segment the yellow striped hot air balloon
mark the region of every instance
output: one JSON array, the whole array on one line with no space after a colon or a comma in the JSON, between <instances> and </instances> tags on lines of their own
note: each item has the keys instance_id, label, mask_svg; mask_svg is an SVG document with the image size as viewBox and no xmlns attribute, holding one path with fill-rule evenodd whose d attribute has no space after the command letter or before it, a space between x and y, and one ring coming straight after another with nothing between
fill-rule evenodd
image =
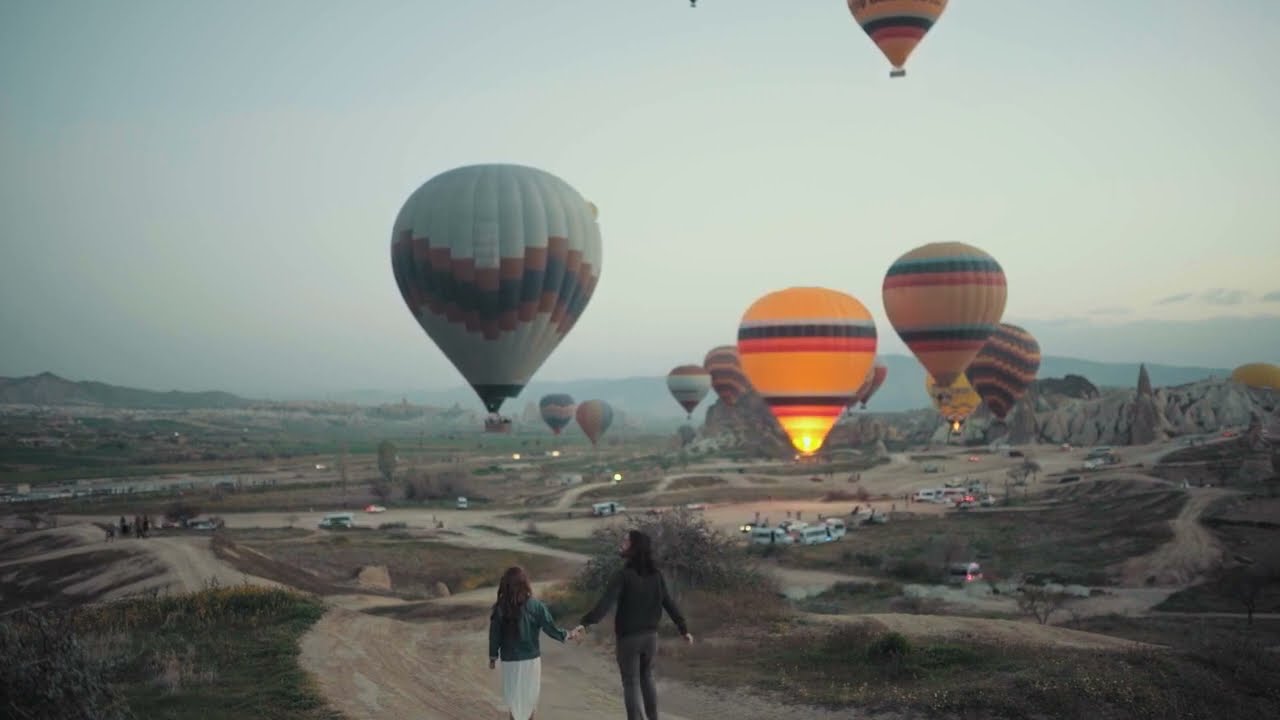
<instances>
[{"instance_id":1,"label":"yellow striped hot air balloon","mask_svg":"<svg viewBox=\"0 0 1280 720\"><path fill-rule=\"evenodd\" d=\"M926 376L925 388L939 413L950 423L952 432L959 432L963 424L983 401L964 375L960 375L950 386L941 387L934 383L932 377Z\"/></svg>"},{"instance_id":2,"label":"yellow striped hot air balloon","mask_svg":"<svg viewBox=\"0 0 1280 720\"><path fill-rule=\"evenodd\" d=\"M909 56L936 23L947 7L948 0L848 0L849 9L855 19L892 65L890 77L903 77L906 73L904 66Z\"/></svg>"},{"instance_id":3,"label":"yellow striped hot air balloon","mask_svg":"<svg viewBox=\"0 0 1280 720\"><path fill-rule=\"evenodd\" d=\"M1001 320L1007 297L1005 275L998 262L982 250L962 242L930 243L914 249L897 259L888 270L883 283L882 298L888 319L899 336L939 386L948 387L962 374L985 344Z\"/></svg>"},{"instance_id":4,"label":"yellow striped hot air balloon","mask_svg":"<svg viewBox=\"0 0 1280 720\"><path fill-rule=\"evenodd\" d=\"M743 372L737 347L732 345L717 346L707 353L702 366L711 374L713 388L721 400L730 405L736 404L737 400L749 390L750 386Z\"/></svg>"},{"instance_id":5,"label":"yellow striped hot air balloon","mask_svg":"<svg viewBox=\"0 0 1280 720\"><path fill-rule=\"evenodd\" d=\"M877 338L874 320L864 305L854 297L827 288L795 287L766 294L753 303L743 315L738 332L738 349L744 374L762 397L797 451L806 455L818 451L846 405L852 402L875 358Z\"/></svg>"},{"instance_id":6,"label":"yellow striped hot air balloon","mask_svg":"<svg viewBox=\"0 0 1280 720\"><path fill-rule=\"evenodd\" d=\"M1000 420L1004 420L1013 407L1035 380L1041 361L1040 347L1034 337L1023 328L1010 324L1000 324L966 371L965 375L991 412Z\"/></svg>"}]
</instances>

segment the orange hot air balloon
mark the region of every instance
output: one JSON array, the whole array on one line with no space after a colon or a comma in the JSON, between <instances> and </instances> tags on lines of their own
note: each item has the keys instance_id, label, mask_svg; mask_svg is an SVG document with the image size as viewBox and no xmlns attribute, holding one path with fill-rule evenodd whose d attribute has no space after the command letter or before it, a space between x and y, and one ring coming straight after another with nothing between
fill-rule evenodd
<instances>
[{"instance_id":1,"label":"orange hot air balloon","mask_svg":"<svg viewBox=\"0 0 1280 720\"><path fill-rule=\"evenodd\" d=\"M948 0L848 0L849 9L855 19L893 66L889 77L903 77L906 73L904 66L909 56L936 23L947 7Z\"/></svg>"},{"instance_id":2,"label":"orange hot air balloon","mask_svg":"<svg viewBox=\"0 0 1280 720\"><path fill-rule=\"evenodd\" d=\"M1002 421L1035 380L1041 361L1040 345L1031 334L1019 326L1005 323L999 326L967 369L965 375L993 415Z\"/></svg>"},{"instance_id":3,"label":"orange hot air balloon","mask_svg":"<svg viewBox=\"0 0 1280 720\"><path fill-rule=\"evenodd\" d=\"M982 399L964 375L960 375L950 386L944 387L937 386L931 377L926 376L925 388L939 413L950 423L952 432L959 432L963 424L982 402Z\"/></svg>"},{"instance_id":4,"label":"orange hot air balloon","mask_svg":"<svg viewBox=\"0 0 1280 720\"><path fill-rule=\"evenodd\" d=\"M873 362L877 345L876 323L865 306L854 297L827 288L795 287L766 294L751 305L743 315L738 332L738 349L744 374L769 407L796 450L805 455L818 451L847 404L851 403Z\"/></svg>"},{"instance_id":5,"label":"orange hot air balloon","mask_svg":"<svg viewBox=\"0 0 1280 720\"><path fill-rule=\"evenodd\" d=\"M750 389L748 381L743 374L737 347L725 345L713 348L705 357L703 366L711 375L713 389L722 401L729 405L734 405L740 397Z\"/></svg>"},{"instance_id":6,"label":"orange hot air balloon","mask_svg":"<svg viewBox=\"0 0 1280 720\"><path fill-rule=\"evenodd\" d=\"M883 282L882 299L888 319L899 336L939 386L948 387L964 372L998 326L1006 304L1007 292L1005 275L999 263L984 251L963 242L930 243L914 249L897 259L889 269Z\"/></svg>"},{"instance_id":7,"label":"orange hot air balloon","mask_svg":"<svg viewBox=\"0 0 1280 720\"><path fill-rule=\"evenodd\" d=\"M579 404L575 413L577 423L594 447L611 426L614 414L611 406L605 401L598 399L592 399Z\"/></svg>"}]
</instances>

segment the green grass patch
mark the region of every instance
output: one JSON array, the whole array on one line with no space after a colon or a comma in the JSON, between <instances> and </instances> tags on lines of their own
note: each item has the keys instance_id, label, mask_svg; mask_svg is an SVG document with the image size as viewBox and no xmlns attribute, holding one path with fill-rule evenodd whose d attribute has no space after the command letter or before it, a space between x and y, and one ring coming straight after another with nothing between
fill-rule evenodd
<instances>
[{"instance_id":1,"label":"green grass patch","mask_svg":"<svg viewBox=\"0 0 1280 720\"><path fill-rule=\"evenodd\" d=\"M11 615L0 632L3 657L25 661L3 664L4 696L14 717L45 718L63 717L187 719L229 720L250 717L278 720L337 720L341 716L329 710L298 662L300 637L325 613L319 601L291 591L243 586L88 607L53 616Z\"/></svg>"}]
</instances>

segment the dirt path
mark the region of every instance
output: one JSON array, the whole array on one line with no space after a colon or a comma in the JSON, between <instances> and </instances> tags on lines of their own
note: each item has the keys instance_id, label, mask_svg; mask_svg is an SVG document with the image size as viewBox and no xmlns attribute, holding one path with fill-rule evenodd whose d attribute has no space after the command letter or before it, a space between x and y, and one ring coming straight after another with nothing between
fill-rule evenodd
<instances>
[{"instance_id":1,"label":"dirt path","mask_svg":"<svg viewBox=\"0 0 1280 720\"><path fill-rule=\"evenodd\" d=\"M1202 579L1207 573L1220 566L1224 557L1224 550L1214 535L1200 523L1200 517L1212 502L1231 493L1227 490L1211 488L1188 490L1189 498L1179 515L1171 522L1174 538L1148 555L1126 560L1119 567L1123 584L1136 587L1148 586L1185 587Z\"/></svg>"},{"instance_id":2,"label":"dirt path","mask_svg":"<svg viewBox=\"0 0 1280 720\"><path fill-rule=\"evenodd\" d=\"M472 720L504 716L500 695L501 669L489 671L486 656L487 621L481 619L459 622L415 624L334 608L301 641L301 665L314 676L329 705L353 720L397 718L428 720ZM543 683L538 716L563 720L593 720L624 715L617 672L611 660L590 640L580 645L543 641ZM772 720L795 713L795 707L787 708L738 692L728 698L667 679L658 682L662 716L670 720L701 720L718 717L746 720ZM804 717L816 720L831 720L849 715L805 708Z\"/></svg>"},{"instance_id":3,"label":"dirt path","mask_svg":"<svg viewBox=\"0 0 1280 720\"><path fill-rule=\"evenodd\" d=\"M551 509L566 511L572 509L574 504L580 496L592 490L608 487L613 483L607 482L584 484L564 492Z\"/></svg>"}]
</instances>

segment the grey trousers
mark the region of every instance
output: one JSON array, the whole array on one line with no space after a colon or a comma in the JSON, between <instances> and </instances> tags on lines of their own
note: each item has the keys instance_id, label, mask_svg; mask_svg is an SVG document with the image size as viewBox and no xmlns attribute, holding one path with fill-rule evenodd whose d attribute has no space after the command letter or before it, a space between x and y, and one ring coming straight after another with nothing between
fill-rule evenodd
<instances>
[{"instance_id":1,"label":"grey trousers","mask_svg":"<svg viewBox=\"0 0 1280 720\"><path fill-rule=\"evenodd\" d=\"M628 720L658 720L657 697L652 671L657 651L657 632L625 636L617 639L617 660L621 676L624 694L624 702ZM644 712L640 712L642 703Z\"/></svg>"}]
</instances>

